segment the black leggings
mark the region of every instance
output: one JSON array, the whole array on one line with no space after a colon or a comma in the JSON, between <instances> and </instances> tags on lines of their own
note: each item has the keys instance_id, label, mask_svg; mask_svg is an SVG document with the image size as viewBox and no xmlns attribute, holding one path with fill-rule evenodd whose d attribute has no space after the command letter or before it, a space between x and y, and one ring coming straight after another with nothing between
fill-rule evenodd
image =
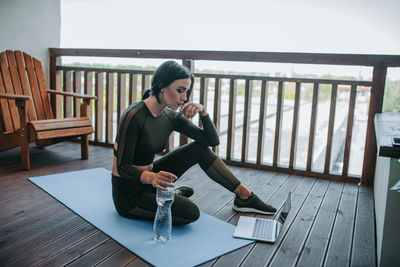
<instances>
[{"instance_id":1,"label":"black leggings","mask_svg":"<svg viewBox=\"0 0 400 267\"><path fill-rule=\"evenodd\" d=\"M215 155L211 149L197 142L192 142L170 152L161 158L153 162L153 172L165 171L170 172L179 177L187 170L194 165L198 163L200 166L210 178L232 192L240 185L240 181L232 174L223 162ZM115 206L118 212L123 216L136 219L154 220L155 214L157 209L156 196L156 190L152 185L146 184L136 184L131 191L128 186L123 186L118 180L122 178L113 175L113 197ZM181 196L176 196L172 208L172 218L173 224L187 224L195 221L199 218L200 214L198 207L188 198ZM138 186L142 189L140 191L136 190Z\"/></svg>"}]
</instances>

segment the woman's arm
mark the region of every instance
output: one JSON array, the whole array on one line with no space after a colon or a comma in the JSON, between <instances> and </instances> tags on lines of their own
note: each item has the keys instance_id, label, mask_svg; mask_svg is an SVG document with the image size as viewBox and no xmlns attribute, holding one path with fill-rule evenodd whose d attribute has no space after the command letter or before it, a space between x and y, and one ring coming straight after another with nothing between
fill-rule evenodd
<instances>
[{"instance_id":1,"label":"woman's arm","mask_svg":"<svg viewBox=\"0 0 400 267\"><path fill-rule=\"evenodd\" d=\"M132 109L129 111L124 113L122 117L119 125L116 139L116 143L118 144L116 155L117 159L117 171L119 175L125 179L139 181L143 171L133 165L132 164L137 140L140 130L140 126L139 119L135 116L138 110L136 109Z\"/></svg>"},{"instance_id":2,"label":"woman's arm","mask_svg":"<svg viewBox=\"0 0 400 267\"><path fill-rule=\"evenodd\" d=\"M204 107L200 113L199 111L200 117L201 122L202 120L203 129L197 126L187 119L193 117L196 113L191 112L193 105L197 105L190 102L191 105L187 108L182 107L182 111L179 113L175 113L174 126L174 130L180 132L202 144L208 146L219 146L219 137L216 129L207 112Z\"/></svg>"}]
</instances>

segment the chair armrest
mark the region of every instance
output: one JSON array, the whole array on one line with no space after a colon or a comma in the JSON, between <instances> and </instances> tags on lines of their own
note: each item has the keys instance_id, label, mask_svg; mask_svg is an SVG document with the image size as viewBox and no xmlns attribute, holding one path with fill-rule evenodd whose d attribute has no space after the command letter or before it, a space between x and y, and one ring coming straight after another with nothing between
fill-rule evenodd
<instances>
[{"instance_id":1,"label":"chair armrest","mask_svg":"<svg viewBox=\"0 0 400 267\"><path fill-rule=\"evenodd\" d=\"M47 91L48 93L57 94L61 95L74 97L77 98L81 98L90 100L92 99L96 100L97 98L98 97L84 94L75 93L71 92L65 92L57 90L49 89Z\"/></svg>"},{"instance_id":2,"label":"chair armrest","mask_svg":"<svg viewBox=\"0 0 400 267\"><path fill-rule=\"evenodd\" d=\"M31 96L23 95L8 94L4 94L0 93L0 98L12 99L17 100L27 100L31 99Z\"/></svg>"}]
</instances>

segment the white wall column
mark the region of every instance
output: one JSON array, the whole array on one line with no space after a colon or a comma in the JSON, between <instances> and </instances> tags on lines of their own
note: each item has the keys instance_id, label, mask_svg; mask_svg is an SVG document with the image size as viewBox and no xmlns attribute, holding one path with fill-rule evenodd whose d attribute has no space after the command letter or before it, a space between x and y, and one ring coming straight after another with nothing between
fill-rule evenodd
<instances>
[{"instance_id":1,"label":"white wall column","mask_svg":"<svg viewBox=\"0 0 400 267\"><path fill-rule=\"evenodd\" d=\"M48 66L49 58L48 47L60 47L61 14L60 5L60 0L0 0L0 51L8 50L21 50L40 60L44 66L47 81L49 82L49 75Z\"/></svg>"}]
</instances>

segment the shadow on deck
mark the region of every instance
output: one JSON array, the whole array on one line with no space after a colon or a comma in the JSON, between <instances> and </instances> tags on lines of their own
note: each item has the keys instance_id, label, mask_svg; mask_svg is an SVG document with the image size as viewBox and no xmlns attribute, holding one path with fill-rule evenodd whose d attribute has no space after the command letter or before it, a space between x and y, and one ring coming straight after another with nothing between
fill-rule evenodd
<instances>
[{"instance_id":1,"label":"shadow on deck","mask_svg":"<svg viewBox=\"0 0 400 267\"><path fill-rule=\"evenodd\" d=\"M20 170L20 150L14 149L0 153L0 265L26 266L37 265L59 266L69 264L79 266L147 266L145 262L98 230L27 180L30 177L90 168L103 167L110 170L112 166L112 149L99 146L90 146L90 160L80 160L80 144L64 142L44 149L31 147L31 160L32 168L29 172ZM373 193L371 188L348 183L311 178L236 167L230 167L232 171L245 185L258 194L260 198L279 208L282 206L288 192L292 191L292 211L283 229L283 234L276 244L256 242L204 264L204 266L294 266L376 266ZM232 224L236 224L240 215L255 216L251 213L237 213L232 210L233 195L207 177L198 166L194 166L184 174L177 183L189 185L195 189L195 193L191 198L201 210ZM259 216L269 218L273 216Z\"/></svg>"}]
</instances>

